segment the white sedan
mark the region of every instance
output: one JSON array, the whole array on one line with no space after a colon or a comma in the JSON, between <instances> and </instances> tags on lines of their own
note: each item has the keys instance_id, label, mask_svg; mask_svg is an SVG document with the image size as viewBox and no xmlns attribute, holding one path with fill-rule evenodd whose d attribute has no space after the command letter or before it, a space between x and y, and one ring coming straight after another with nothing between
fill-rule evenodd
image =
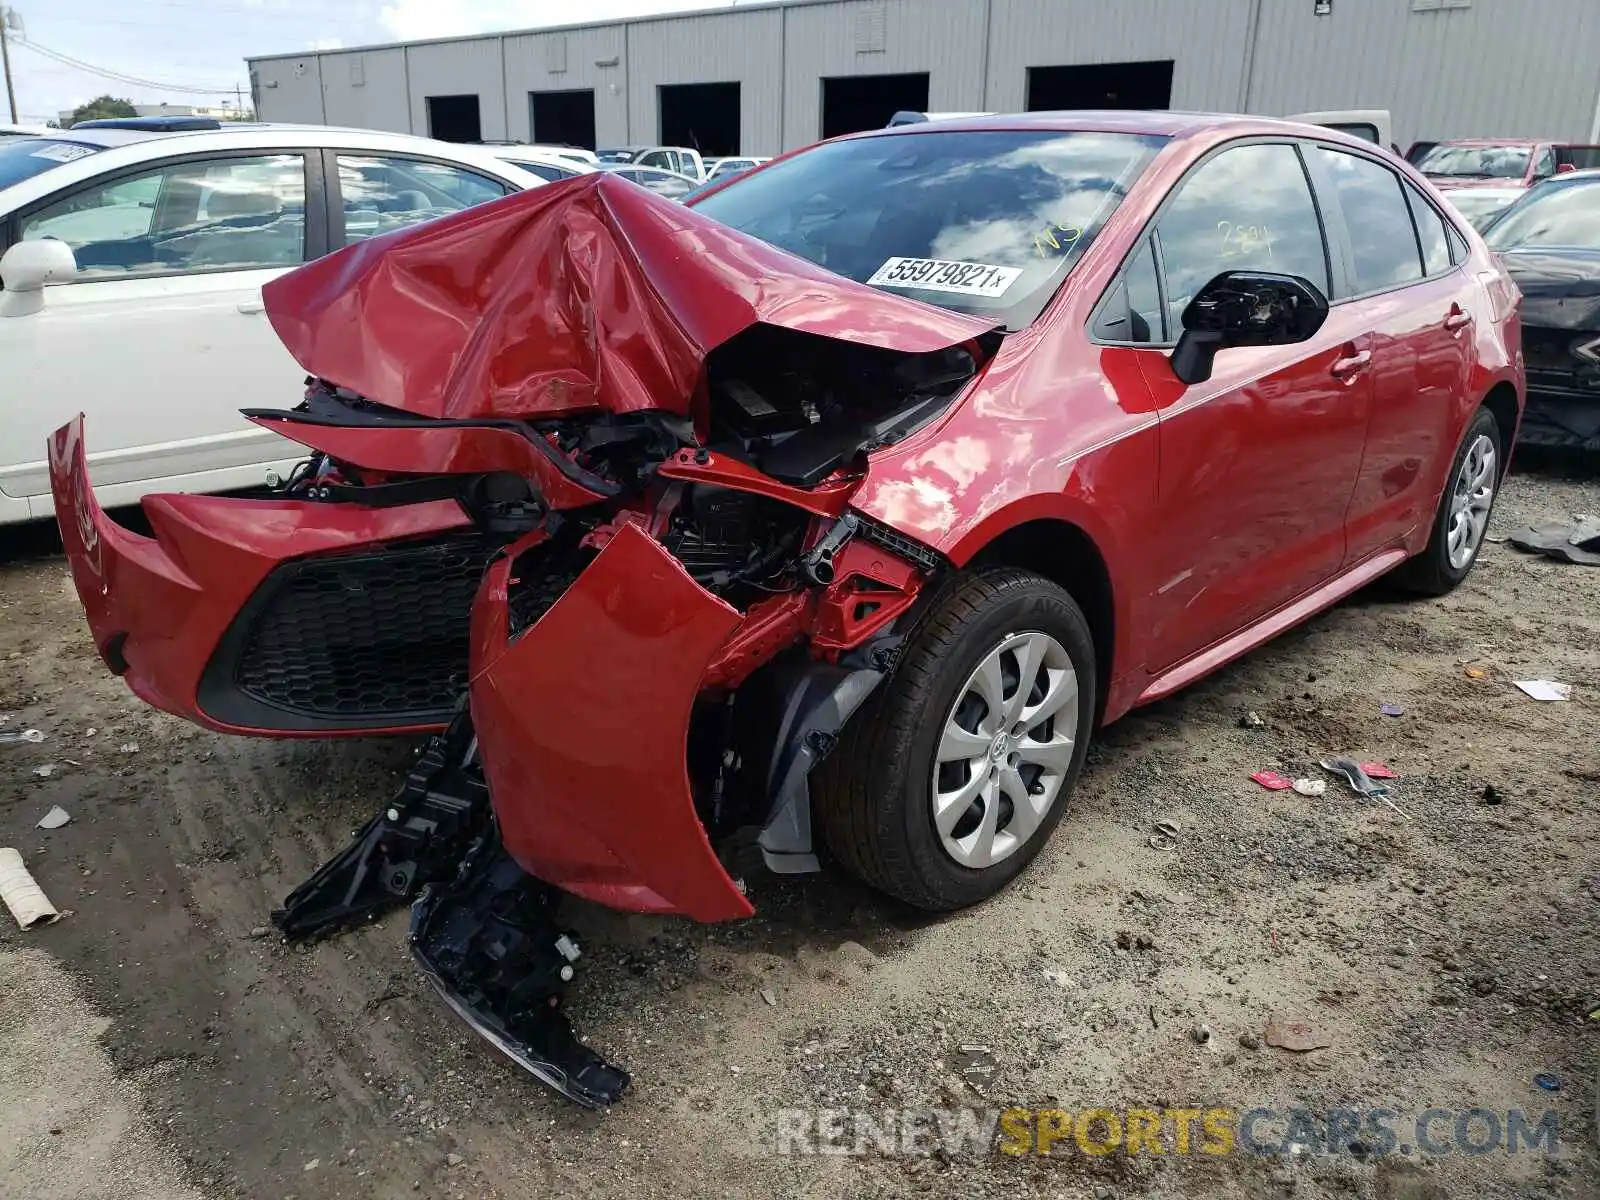
<instances>
[{"instance_id":1,"label":"white sedan","mask_svg":"<svg viewBox=\"0 0 1600 1200\"><path fill-rule=\"evenodd\" d=\"M225 125L210 131L152 133L120 129L51 130L41 136L0 140L0 501L0 525L54 515L46 462L47 434L81 411L92 434L89 471L102 505L132 504L148 491L218 491L262 485L270 472L288 473L284 439L245 422L238 409L295 404L304 376L264 318L261 285L300 264L356 241L542 184L542 180L482 148L370 131L279 125Z\"/></svg>"}]
</instances>

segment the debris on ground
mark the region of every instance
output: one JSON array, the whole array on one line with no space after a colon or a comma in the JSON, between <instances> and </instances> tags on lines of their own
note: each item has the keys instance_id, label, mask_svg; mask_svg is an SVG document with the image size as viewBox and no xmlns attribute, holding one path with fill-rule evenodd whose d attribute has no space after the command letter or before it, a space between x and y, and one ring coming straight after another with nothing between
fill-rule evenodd
<instances>
[{"instance_id":1,"label":"debris on ground","mask_svg":"<svg viewBox=\"0 0 1600 1200\"><path fill-rule=\"evenodd\" d=\"M768 1005L772 1007L777 1007L778 1002L776 996L770 989L762 988L759 993L763 1001Z\"/></svg>"},{"instance_id":2,"label":"debris on ground","mask_svg":"<svg viewBox=\"0 0 1600 1200\"><path fill-rule=\"evenodd\" d=\"M1561 1086L1559 1078L1553 1074L1541 1073L1533 1076L1533 1081L1540 1089L1548 1091L1559 1091Z\"/></svg>"},{"instance_id":3,"label":"debris on ground","mask_svg":"<svg viewBox=\"0 0 1600 1200\"><path fill-rule=\"evenodd\" d=\"M135 754L139 752L140 748L139 743L135 742L127 742L119 745L119 752L126 754Z\"/></svg>"},{"instance_id":4,"label":"debris on ground","mask_svg":"<svg viewBox=\"0 0 1600 1200\"><path fill-rule=\"evenodd\" d=\"M51 830L59 828L67 824L71 819L70 815L62 806L57 805L52 807L37 824L36 828Z\"/></svg>"},{"instance_id":5,"label":"debris on ground","mask_svg":"<svg viewBox=\"0 0 1600 1200\"><path fill-rule=\"evenodd\" d=\"M1265 722L1261 716L1254 711L1248 711L1239 718L1238 724L1242 728L1259 728L1264 726Z\"/></svg>"},{"instance_id":6,"label":"debris on ground","mask_svg":"<svg viewBox=\"0 0 1600 1200\"><path fill-rule=\"evenodd\" d=\"M1488 678L1490 672L1488 668L1477 664L1469 664L1464 666L1464 673L1470 678L1477 680L1482 680Z\"/></svg>"},{"instance_id":7,"label":"debris on ground","mask_svg":"<svg viewBox=\"0 0 1600 1200\"><path fill-rule=\"evenodd\" d=\"M1380 708L1381 715L1389 717L1398 717L1403 716L1406 710L1402 705L1390 703L1384 703Z\"/></svg>"},{"instance_id":8,"label":"debris on ground","mask_svg":"<svg viewBox=\"0 0 1600 1200\"><path fill-rule=\"evenodd\" d=\"M37 729L28 729L22 731L0 732L0 745L29 744L35 744L42 743L45 739L43 732Z\"/></svg>"},{"instance_id":9,"label":"debris on ground","mask_svg":"<svg viewBox=\"0 0 1600 1200\"><path fill-rule=\"evenodd\" d=\"M50 778L55 772L55 764L51 763L42 764L33 768L33 773L36 777L43 778Z\"/></svg>"},{"instance_id":10,"label":"debris on ground","mask_svg":"<svg viewBox=\"0 0 1600 1200\"><path fill-rule=\"evenodd\" d=\"M1514 685L1534 700L1541 701L1565 701L1570 699L1571 690L1568 684L1545 680L1514 680Z\"/></svg>"},{"instance_id":11,"label":"debris on ground","mask_svg":"<svg viewBox=\"0 0 1600 1200\"><path fill-rule=\"evenodd\" d=\"M1205 1024L1200 1024L1191 1029L1190 1034L1191 1038L1196 1044L1204 1046L1209 1044L1212 1039L1212 1032L1209 1026Z\"/></svg>"},{"instance_id":12,"label":"debris on ground","mask_svg":"<svg viewBox=\"0 0 1600 1200\"><path fill-rule=\"evenodd\" d=\"M1382 779L1393 779L1398 777L1391 768L1380 762L1364 762L1359 764L1362 770L1371 778L1375 780Z\"/></svg>"},{"instance_id":13,"label":"debris on ground","mask_svg":"<svg viewBox=\"0 0 1600 1200\"><path fill-rule=\"evenodd\" d=\"M1482 793L1482 799L1485 804L1492 805L1498 805L1502 803L1503 797L1493 784L1486 784Z\"/></svg>"},{"instance_id":14,"label":"debris on ground","mask_svg":"<svg viewBox=\"0 0 1600 1200\"><path fill-rule=\"evenodd\" d=\"M1068 976L1066 972L1057 968L1045 968L1043 974L1046 980L1052 984L1063 989L1069 989L1075 987L1075 981Z\"/></svg>"},{"instance_id":15,"label":"debris on ground","mask_svg":"<svg viewBox=\"0 0 1600 1200\"><path fill-rule=\"evenodd\" d=\"M1171 850L1176 848L1175 843L1181 828L1178 823L1170 819L1163 818L1154 822L1155 835L1149 838L1149 844L1153 849L1164 850Z\"/></svg>"},{"instance_id":16,"label":"debris on ground","mask_svg":"<svg viewBox=\"0 0 1600 1200\"><path fill-rule=\"evenodd\" d=\"M21 929L26 930L37 924L54 922L60 914L46 897L25 866L19 852L13 848L0 848L0 896Z\"/></svg>"},{"instance_id":17,"label":"debris on ground","mask_svg":"<svg viewBox=\"0 0 1600 1200\"><path fill-rule=\"evenodd\" d=\"M1253 773L1249 778L1268 790L1284 790L1293 787L1294 781L1283 775L1274 771L1266 770Z\"/></svg>"},{"instance_id":18,"label":"debris on ground","mask_svg":"<svg viewBox=\"0 0 1600 1200\"><path fill-rule=\"evenodd\" d=\"M1518 549L1578 565L1600 566L1600 523L1589 519L1572 524L1556 521L1540 521L1513 531L1504 539Z\"/></svg>"},{"instance_id":19,"label":"debris on ground","mask_svg":"<svg viewBox=\"0 0 1600 1200\"><path fill-rule=\"evenodd\" d=\"M1327 785L1325 780L1305 778L1293 780L1293 790L1298 794L1309 797L1321 796L1326 793Z\"/></svg>"},{"instance_id":20,"label":"debris on ground","mask_svg":"<svg viewBox=\"0 0 1600 1200\"><path fill-rule=\"evenodd\" d=\"M1319 761L1319 766L1324 770L1342 777L1358 795L1369 798L1381 796L1387 793L1387 787L1376 782L1358 761L1346 757L1336 757Z\"/></svg>"},{"instance_id":21,"label":"debris on ground","mask_svg":"<svg viewBox=\"0 0 1600 1200\"><path fill-rule=\"evenodd\" d=\"M1263 1039L1267 1045L1299 1053L1330 1047L1333 1041L1329 1035L1309 1019L1274 1013L1269 1017L1263 1032Z\"/></svg>"}]
</instances>

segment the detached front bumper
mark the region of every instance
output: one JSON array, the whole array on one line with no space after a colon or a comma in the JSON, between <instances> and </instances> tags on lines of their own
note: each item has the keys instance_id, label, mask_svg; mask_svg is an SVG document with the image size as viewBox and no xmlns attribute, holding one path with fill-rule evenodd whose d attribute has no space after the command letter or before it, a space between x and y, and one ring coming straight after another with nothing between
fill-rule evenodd
<instances>
[{"instance_id":1,"label":"detached front bumper","mask_svg":"<svg viewBox=\"0 0 1600 1200\"><path fill-rule=\"evenodd\" d=\"M465 680L468 600L494 547L479 540L458 504L445 500L379 510L308 502L175 494L147 496L142 506L154 534L148 538L118 525L101 509L89 484L81 416L55 432L49 448L53 498L66 554L99 654L139 697L158 708L223 732L288 736L420 731L444 726L453 708L451 662L456 692Z\"/></svg>"},{"instance_id":2,"label":"detached front bumper","mask_svg":"<svg viewBox=\"0 0 1600 1200\"><path fill-rule=\"evenodd\" d=\"M710 663L744 618L739 612L701 588L661 545L633 525L624 525L556 601L516 641L510 639L509 590L518 559L515 547L489 568L474 608L470 707L496 817L507 852L529 873L597 903L630 911L683 914L705 922L747 917L754 910L716 858L696 810L685 759L691 711Z\"/></svg>"}]
</instances>

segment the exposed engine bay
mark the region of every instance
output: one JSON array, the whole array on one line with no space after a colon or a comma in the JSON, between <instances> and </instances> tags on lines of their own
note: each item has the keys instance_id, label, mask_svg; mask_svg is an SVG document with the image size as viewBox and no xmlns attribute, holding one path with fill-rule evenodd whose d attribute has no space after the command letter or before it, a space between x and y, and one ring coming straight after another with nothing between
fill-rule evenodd
<instances>
[{"instance_id":1,"label":"exposed engine bay","mask_svg":"<svg viewBox=\"0 0 1600 1200\"><path fill-rule=\"evenodd\" d=\"M473 620L473 704L463 703L449 730L428 740L402 790L347 849L292 894L274 918L288 936L313 936L413 897L413 949L448 1003L515 1061L577 1102L600 1107L621 1096L629 1076L576 1041L558 1005L578 955L577 941L552 922L561 889L541 879L542 849L528 849L522 817L543 799L497 793L487 703L475 689L498 687L488 663L511 660L519 643L579 604L614 542L641 563L653 552L688 577L672 589L731 631L680 689L690 706L676 758L706 852L752 834L769 868L782 872L816 870L807 781L844 724L892 669L920 592L943 567L939 554L848 508L872 450L899 441L938 416L994 349L977 342L914 356L758 324L711 354L696 414L588 412L549 419L432 419L394 410L315 378L297 410L246 414L315 451L279 491L320 504L382 507L453 498L495 547ZM717 868L735 894L723 901L703 887L690 902L650 875L621 885L556 883L605 902L721 920L749 912L741 882ZM629 601L673 612L673 603L634 566L614 578L647 591ZM504 629L484 633L477 613L503 577ZM598 872L628 854L614 846L596 854ZM535 660L553 673L545 688L564 686L549 651ZM594 584L613 606L618 584Z\"/></svg>"}]
</instances>

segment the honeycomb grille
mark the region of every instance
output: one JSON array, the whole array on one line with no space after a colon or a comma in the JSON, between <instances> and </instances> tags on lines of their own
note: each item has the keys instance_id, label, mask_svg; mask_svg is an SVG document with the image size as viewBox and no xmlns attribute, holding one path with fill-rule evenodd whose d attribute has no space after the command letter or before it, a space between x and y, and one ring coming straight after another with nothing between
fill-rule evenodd
<instances>
[{"instance_id":1,"label":"honeycomb grille","mask_svg":"<svg viewBox=\"0 0 1600 1200\"><path fill-rule=\"evenodd\" d=\"M499 543L475 535L457 535L346 554L316 556L283 564L262 585L244 618L248 623L233 671L234 686L259 702L313 718L447 718L467 683L470 611L479 581Z\"/></svg>"}]
</instances>

